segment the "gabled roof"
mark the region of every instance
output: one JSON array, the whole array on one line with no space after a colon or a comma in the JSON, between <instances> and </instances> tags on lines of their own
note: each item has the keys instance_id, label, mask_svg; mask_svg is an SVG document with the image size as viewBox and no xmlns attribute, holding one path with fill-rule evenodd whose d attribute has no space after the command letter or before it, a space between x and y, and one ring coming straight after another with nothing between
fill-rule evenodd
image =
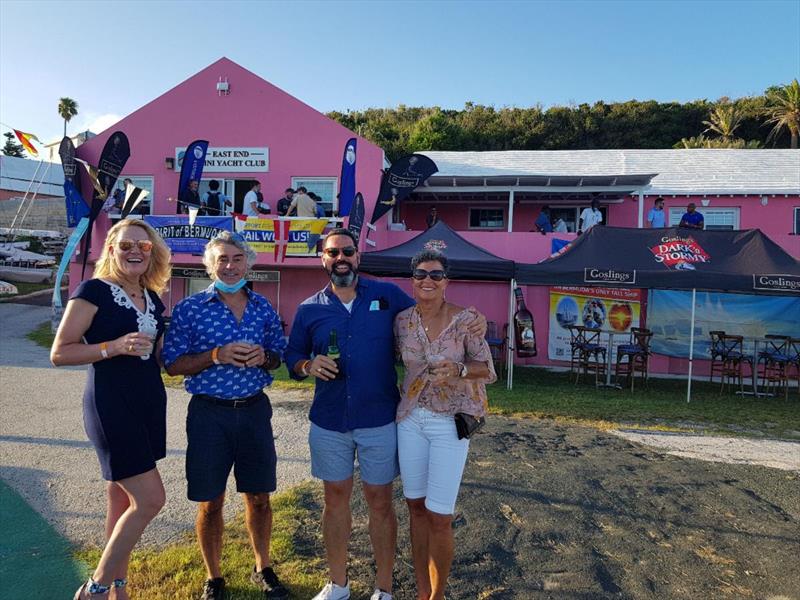
<instances>
[{"instance_id":1,"label":"gabled roof","mask_svg":"<svg viewBox=\"0 0 800 600\"><path fill-rule=\"evenodd\" d=\"M643 184L643 192L650 194L800 194L800 150L778 149L751 150L729 149L665 149L661 150L580 150L558 151L502 151L468 152L432 151L421 152L437 164L439 172L427 182L431 186L452 184L453 178L504 178L511 187L515 177L524 177L518 185L554 185L553 181L547 184L547 178L584 180L571 185L610 185L605 180L618 179L615 185ZM466 186L479 184L465 181ZM651 176L649 187L646 179Z\"/></svg>"}]
</instances>

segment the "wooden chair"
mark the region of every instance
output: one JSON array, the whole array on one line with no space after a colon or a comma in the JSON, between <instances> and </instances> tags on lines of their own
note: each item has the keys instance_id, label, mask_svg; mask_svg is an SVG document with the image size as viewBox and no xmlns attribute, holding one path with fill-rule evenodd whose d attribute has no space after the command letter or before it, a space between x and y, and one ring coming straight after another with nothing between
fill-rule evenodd
<instances>
[{"instance_id":1,"label":"wooden chair","mask_svg":"<svg viewBox=\"0 0 800 600\"><path fill-rule=\"evenodd\" d=\"M759 352L757 359L757 369L760 381L759 388L763 388L765 393L779 393L782 388L785 397L788 401L788 373L792 363L790 355L790 337L782 335L766 335L767 342L765 350Z\"/></svg>"},{"instance_id":2,"label":"wooden chair","mask_svg":"<svg viewBox=\"0 0 800 600\"><path fill-rule=\"evenodd\" d=\"M587 376L590 372L594 372L596 386L605 379L607 350L605 346L600 343L600 330L577 326L578 332L583 341L579 348L578 361L578 368L576 376L575 385L579 382L581 375Z\"/></svg>"},{"instance_id":3,"label":"wooden chair","mask_svg":"<svg viewBox=\"0 0 800 600\"><path fill-rule=\"evenodd\" d=\"M723 362L721 376L721 380L720 395L723 391L726 384L726 378L729 387L732 379L736 378L738 381L740 392L744 392L743 381L743 365L748 364L751 369L752 376L755 377L755 372L750 356L744 354L743 349L743 336L723 334L720 339L721 348L723 353Z\"/></svg>"},{"instance_id":4,"label":"wooden chair","mask_svg":"<svg viewBox=\"0 0 800 600\"><path fill-rule=\"evenodd\" d=\"M717 330L715 331L708 331L711 338L711 345L709 351L711 363L709 378L709 382L713 383L713 378L716 371L722 378L723 352L723 347L721 341L721 337L725 335L725 331Z\"/></svg>"},{"instance_id":5,"label":"wooden chair","mask_svg":"<svg viewBox=\"0 0 800 600\"><path fill-rule=\"evenodd\" d=\"M496 364L496 371L500 373L504 372L506 367L508 323L504 324L502 337L499 337L496 322L492 321L488 321L485 337L491 352L493 360Z\"/></svg>"},{"instance_id":6,"label":"wooden chair","mask_svg":"<svg viewBox=\"0 0 800 600\"><path fill-rule=\"evenodd\" d=\"M585 342L583 331L586 328L581 326L572 325L567 327L570 333L570 348L571 352L570 359L570 379L575 372L575 367L579 365L582 348Z\"/></svg>"},{"instance_id":7,"label":"wooden chair","mask_svg":"<svg viewBox=\"0 0 800 600\"><path fill-rule=\"evenodd\" d=\"M631 332L629 343L617 346L617 358L615 368L615 381L619 381L620 376L626 376L626 386L630 382L630 388L633 393L636 373L640 373L642 384L646 385L649 377L649 369L650 343L653 334L648 328L633 328L629 331Z\"/></svg>"}]
</instances>

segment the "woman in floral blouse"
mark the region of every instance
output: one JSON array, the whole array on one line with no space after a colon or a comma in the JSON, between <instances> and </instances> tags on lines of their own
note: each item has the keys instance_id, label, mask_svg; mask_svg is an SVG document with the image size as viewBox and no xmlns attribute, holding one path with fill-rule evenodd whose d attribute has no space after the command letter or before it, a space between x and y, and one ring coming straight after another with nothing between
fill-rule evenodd
<instances>
[{"instance_id":1,"label":"woman in floral blouse","mask_svg":"<svg viewBox=\"0 0 800 600\"><path fill-rule=\"evenodd\" d=\"M410 512L412 551L419 599L443 600L453 556L452 518L469 446L469 439L458 439L454 417L457 412L480 417L485 415L487 403L485 384L496 380L490 349L482 336L470 334L467 327L477 317L475 309L466 309L446 301L447 273L447 258L439 252L424 249L412 259L412 286L417 305L398 314L394 326L396 344L406 369L397 416L398 451L403 489Z\"/></svg>"}]
</instances>

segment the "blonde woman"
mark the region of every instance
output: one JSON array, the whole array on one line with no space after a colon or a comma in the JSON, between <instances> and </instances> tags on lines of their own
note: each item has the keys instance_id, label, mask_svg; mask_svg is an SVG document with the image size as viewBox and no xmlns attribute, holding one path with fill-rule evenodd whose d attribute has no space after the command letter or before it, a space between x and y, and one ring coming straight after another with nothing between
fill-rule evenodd
<instances>
[{"instance_id":1,"label":"blonde woman","mask_svg":"<svg viewBox=\"0 0 800 600\"><path fill-rule=\"evenodd\" d=\"M166 288L170 275L170 251L154 229L142 221L123 219L109 230L92 279L83 282L71 296L51 350L51 361L56 366L89 364L83 402L85 431L95 448L107 486L106 545L92 577L75 593L74 600L87 600L111 597L115 600L127 600L126 581L130 553L146 527L165 504L165 492L155 463L166 454L166 394L160 375L159 356L164 328L162 313L165 308L158 296Z\"/></svg>"}]
</instances>

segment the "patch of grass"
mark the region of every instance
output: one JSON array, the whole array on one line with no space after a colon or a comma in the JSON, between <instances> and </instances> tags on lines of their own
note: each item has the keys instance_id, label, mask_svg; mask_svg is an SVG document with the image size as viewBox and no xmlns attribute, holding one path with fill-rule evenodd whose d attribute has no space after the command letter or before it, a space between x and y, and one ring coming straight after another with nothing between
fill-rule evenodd
<instances>
[{"instance_id":1,"label":"patch of grass","mask_svg":"<svg viewBox=\"0 0 800 600\"><path fill-rule=\"evenodd\" d=\"M18 290L18 294L14 295L5 295L1 297L3 300L12 301L20 296L23 296L35 292L43 290L52 290L54 286L52 283L39 283L17 282L12 282Z\"/></svg>"},{"instance_id":2,"label":"patch of grass","mask_svg":"<svg viewBox=\"0 0 800 600\"><path fill-rule=\"evenodd\" d=\"M309 483L272 496L273 528L271 543L271 555L277 574L290 590L292 598L305 599L313 597L326 582L326 570L322 553L316 548L310 557L295 543L302 529L318 522L319 515L312 514L308 507L316 503L312 499L320 494L319 486ZM199 597L206 574L195 535L187 535L184 540L161 549L134 550L130 563L129 578L132 597L153 600L169 600ZM222 569L225 579L230 600L263 600L263 594L248 580L253 566L253 555L243 517L241 513L225 526L222 560ZM97 548L78 550L77 557L88 565L96 565L102 551Z\"/></svg>"},{"instance_id":3,"label":"patch of grass","mask_svg":"<svg viewBox=\"0 0 800 600\"><path fill-rule=\"evenodd\" d=\"M593 384L574 385L568 374L539 368L517 368L514 373L514 390L506 390L505 377L488 387L490 405L492 412L509 415L540 417L607 428L625 426L669 430L716 432L730 434L796 438L800 429L800 417L795 390L790 390L790 399L741 397L727 390L720 396L718 383L712 385L705 381L693 381L691 402L686 404L686 381L681 379L667 379L651 378L647 388L638 387L632 394L629 389L596 389Z\"/></svg>"},{"instance_id":4,"label":"patch of grass","mask_svg":"<svg viewBox=\"0 0 800 600\"><path fill-rule=\"evenodd\" d=\"M41 323L37 328L26 334L26 337L40 346L49 349L52 347L55 335L51 331L51 325L50 321Z\"/></svg>"}]
</instances>

